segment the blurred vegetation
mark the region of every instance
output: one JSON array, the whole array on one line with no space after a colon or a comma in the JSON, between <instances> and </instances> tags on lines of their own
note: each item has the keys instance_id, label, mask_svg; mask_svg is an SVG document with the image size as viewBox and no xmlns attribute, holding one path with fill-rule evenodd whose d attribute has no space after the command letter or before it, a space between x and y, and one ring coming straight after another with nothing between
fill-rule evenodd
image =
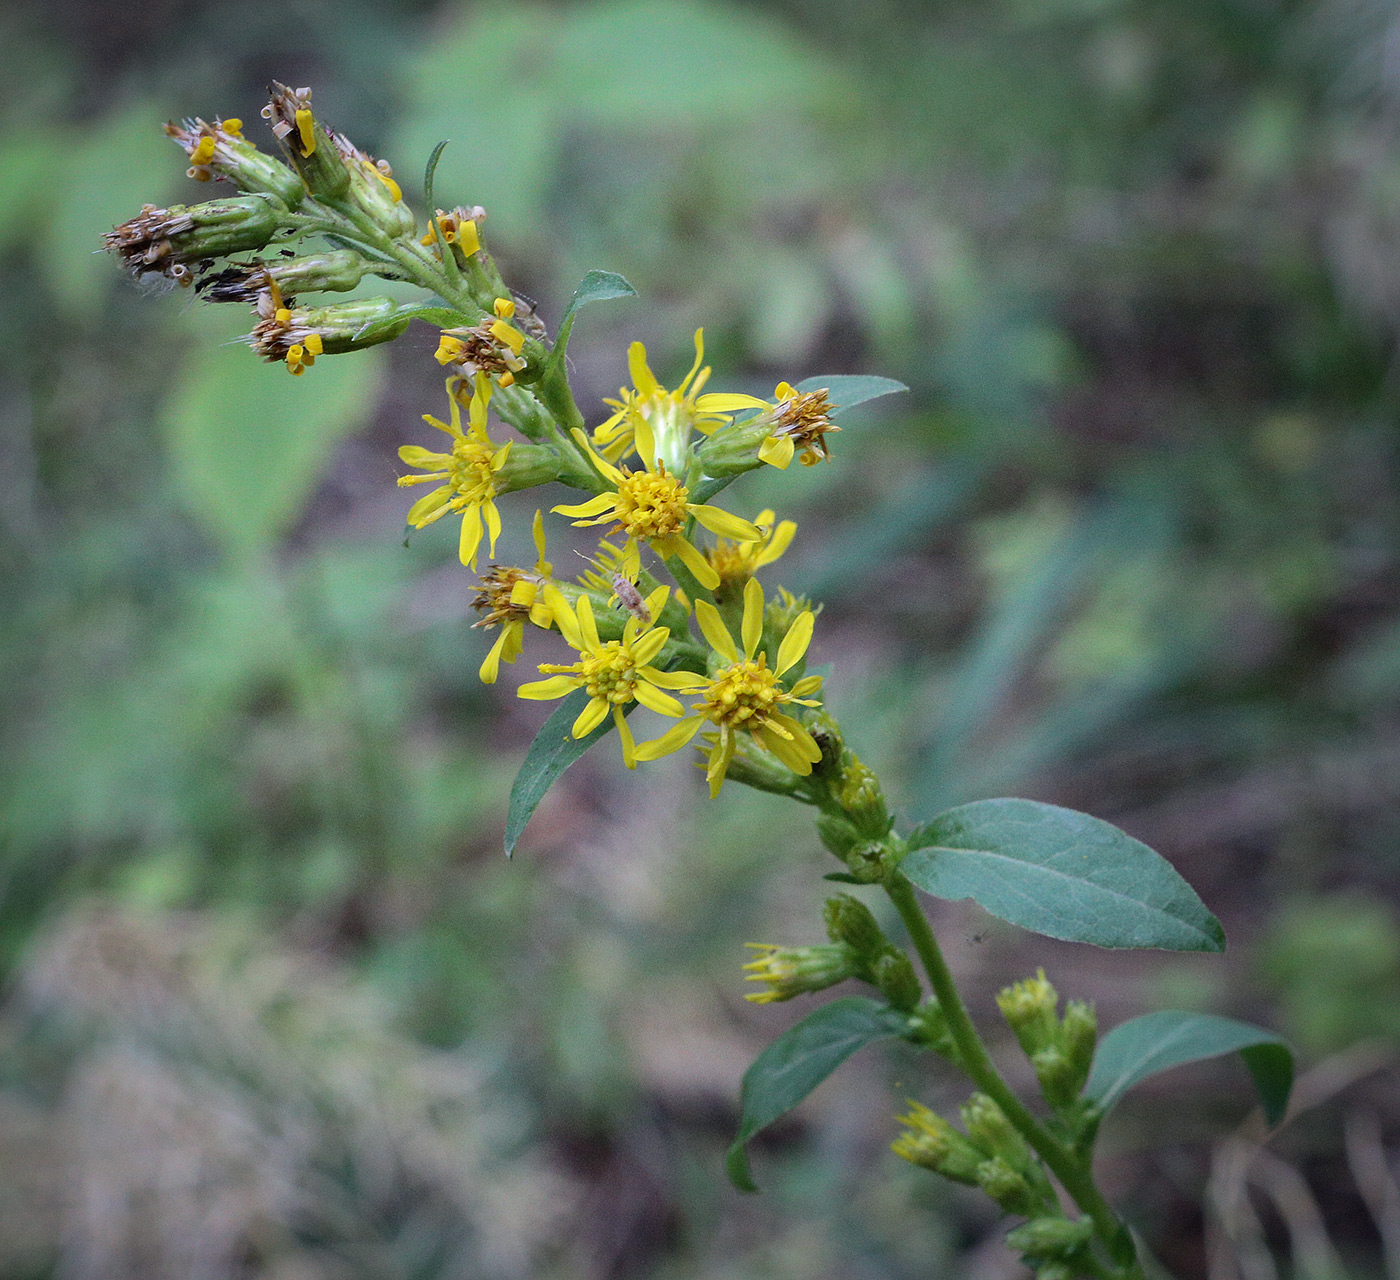
<instances>
[{"instance_id":1,"label":"blurred vegetation","mask_svg":"<svg viewBox=\"0 0 1400 1280\"><path fill-rule=\"evenodd\" d=\"M1094 0L466 3L414 0L128 6L20 0L0 19L0 714L0 1275L8 1277L883 1277L1016 1275L979 1206L888 1158L892 1097L958 1095L895 1057L856 1063L758 1151L768 1195L742 1200L718 1176L743 1065L792 1012L743 1006L736 972L743 940L807 941L826 867L815 839L757 795L705 803L682 761L630 775L590 756L539 813L513 865L499 857L504 791L539 717L475 679L483 647L448 537L403 538L394 448L441 396L426 328L382 352L325 360L296 382L230 344L246 323L179 295L142 296L93 246L142 204L197 194L158 124L184 114L257 116L267 79L314 85L319 112L396 168L410 199L431 146L449 137L436 184L444 200L484 203L505 273L553 319L586 268L622 271L644 302L591 310L571 348L581 403L595 407L623 381L625 342L644 338L663 377L687 366L691 331L703 323L718 386L768 391L777 377L872 371L909 382L904 405L848 420L830 467L743 480L743 500L799 519L787 582L827 600L818 641L835 708L915 818L961 799L1012 792L1064 802L1118 822L1171 857L1224 921L1234 946L1223 961L1110 955L1029 941L955 904L936 914L965 980L986 994L1043 958L1061 991L1097 999L1105 1026L1167 999L1276 1024L1317 1065L1306 1113L1241 1173L1218 1138L1245 1115L1242 1079L1201 1069L1166 1078L1117 1120L1113 1187L1176 1274L1222 1278L1287 1257L1294 1275L1380 1276L1384 1204L1371 1157L1400 1143L1400 806L1400 529L1394 355L1400 296L1395 8L1378 0Z\"/></svg>"}]
</instances>

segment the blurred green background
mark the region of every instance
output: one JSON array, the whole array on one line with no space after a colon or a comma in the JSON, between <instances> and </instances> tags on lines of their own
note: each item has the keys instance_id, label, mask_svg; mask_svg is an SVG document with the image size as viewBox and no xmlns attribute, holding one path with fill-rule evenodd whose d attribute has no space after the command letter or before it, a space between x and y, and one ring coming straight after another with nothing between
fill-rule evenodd
<instances>
[{"instance_id":1,"label":"blurred green background","mask_svg":"<svg viewBox=\"0 0 1400 1280\"><path fill-rule=\"evenodd\" d=\"M1250 1102L1237 1062L1182 1070L1145 1086L1108 1127L1103 1182L1177 1276L1400 1276L1400 1195L1385 1161L1400 1143L1400 576L1395 339L1400 313L1400 8L1380 0L873 0L241 3L11 0L0 21L0 1275L10 1278L664 1277L708 1280L1021 1276L983 1205L889 1155L899 1101L957 1102L963 1086L929 1063L868 1054L757 1146L761 1198L738 1196L720 1174L743 1066L802 1010L742 1002L741 943L813 941L829 863L804 816L733 786L711 805L683 759L626 775L608 750L588 756L539 811L513 864L500 855L505 791L543 710L476 682L485 647L451 537L434 528L405 547L395 451L442 398L431 330L291 379L233 343L247 319L176 293L138 291L95 245L143 203L205 197L158 126L180 115L241 115L255 140L267 80L313 85L318 113L396 168L411 201L431 146L451 138L436 179L442 202L483 203L502 269L552 324L585 269L622 271L642 299L587 311L571 348L580 400L595 422L625 376L625 343L641 337L672 386L703 323L717 387L769 391L777 378L864 371L902 378L913 393L847 419L830 466L747 478L730 491L742 511L772 503L802 528L773 581L824 598L816 661L834 663L829 700L910 819L963 799L1015 793L1089 809L1154 845L1193 881L1232 937L1227 957L1124 956L1029 939L962 904L936 904L934 917L990 1035L993 991L1042 962L1062 992L1096 999L1104 1027L1164 1003L1246 1016L1290 1035L1305 1068L1301 1114L1261 1152L1231 1139ZM503 553L522 546L533 501L512 506Z\"/></svg>"}]
</instances>

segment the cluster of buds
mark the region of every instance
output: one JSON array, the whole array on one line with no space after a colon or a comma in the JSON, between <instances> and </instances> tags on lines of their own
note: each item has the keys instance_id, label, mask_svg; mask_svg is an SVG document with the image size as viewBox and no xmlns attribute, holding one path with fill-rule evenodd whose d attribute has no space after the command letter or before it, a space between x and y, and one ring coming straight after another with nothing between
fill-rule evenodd
<instances>
[{"instance_id":1,"label":"cluster of buds","mask_svg":"<svg viewBox=\"0 0 1400 1280\"><path fill-rule=\"evenodd\" d=\"M1023 979L998 993L997 1004L1034 1068L1047 1102L1059 1112L1075 1112L1091 1069L1097 1034L1097 1022L1093 1006L1078 1000L1067 1000L1063 1018L1057 1015L1058 994L1041 969L1034 978Z\"/></svg>"},{"instance_id":2,"label":"cluster of buds","mask_svg":"<svg viewBox=\"0 0 1400 1280\"><path fill-rule=\"evenodd\" d=\"M898 1120L906 1127L891 1147L898 1156L955 1181L980 1188L1007 1212L1030 1217L1058 1214L1058 1201L1045 1173L1023 1138L991 1097L976 1092L961 1109L965 1134L925 1105L911 1101L909 1113Z\"/></svg>"}]
</instances>

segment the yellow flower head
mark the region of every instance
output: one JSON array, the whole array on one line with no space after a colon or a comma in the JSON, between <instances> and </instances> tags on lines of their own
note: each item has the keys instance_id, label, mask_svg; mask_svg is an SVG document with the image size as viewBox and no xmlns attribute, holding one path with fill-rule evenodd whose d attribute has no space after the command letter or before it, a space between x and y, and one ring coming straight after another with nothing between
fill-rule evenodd
<instances>
[{"instance_id":1,"label":"yellow flower head","mask_svg":"<svg viewBox=\"0 0 1400 1280\"><path fill-rule=\"evenodd\" d=\"M633 341L628 350L628 365L634 388L620 388L618 399L604 400L615 412L594 431L594 444L609 461L616 463L634 449L649 467L659 457L674 471L682 470L685 451L690 443L692 428L708 435L728 420L727 414L752 403L752 397L716 393L700 394L712 370L702 365L704 352L703 329L697 329L694 337L696 356L690 371L674 391L661 386L649 366L644 344Z\"/></svg>"},{"instance_id":2,"label":"yellow flower head","mask_svg":"<svg viewBox=\"0 0 1400 1280\"><path fill-rule=\"evenodd\" d=\"M513 298L496 298L494 305L496 319L471 327L443 331L434 357L439 364L452 367L457 374L470 377L480 373L494 376L501 387L509 387L515 382L515 374L526 367L527 362L521 354L525 338L523 331L507 322L514 317L516 308Z\"/></svg>"},{"instance_id":3,"label":"yellow flower head","mask_svg":"<svg viewBox=\"0 0 1400 1280\"><path fill-rule=\"evenodd\" d=\"M469 429L463 433L458 399L450 395L450 423L445 423L429 414L423 420L448 435L452 440L451 453L437 453L413 444L400 447L400 460L429 474L402 476L398 481L400 487L443 480L441 486L417 501L408 513L407 522L415 528L423 528L450 512L463 514L459 553L462 564L475 568L485 520L491 556L501 529L500 515L493 500L497 491L497 476L510 452L510 443L498 445L486 434L486 419L491 390L485 375L477 374L475 393L469 400Z\"/></svg>"},{"instance_id":4,"label":"yellow flower head","mask_svg":"<svg viewBox=\"0 0 1400 1280\"><path fill-rule=\"evenodd\" d=\"M551 627L554 613L545 597L544 587L550 582L552 567L545 559L545 539L541 512L537 510L533 524L534 539L538 555L533 571L515 567L492 566L481 578L479 592L471 604L486 615L473 625L475 629L500 626L501 632L481 666L479 675L484 684L493 684L498 676L500 662L514 663L522 651L525 622L543 628Z\"/></svg>"},{"instance_id":5,"label":"yellow flower head","mask_svg":"<svg viewBox=\"0 0 1400 1280\"><path fill-rule=\"evenodd\" d=\"M626 534L621 572L633 580L640 570L639 542L645 541L662 557L678 556L699 582L711 590L719 584L720 578L704 555L684 536L687 523L691 517L707 529L735 541L755 541L762 535L754 525L715 506L689 502L689 489L658 460L639 472L613 466L592 449L584 432L575 430L575 437L603 476L617 486L581 504L555 506L552 511L573 517L577 527L615 523L611 531Z\"/></svg>"},{"instance_id":6,"label":"yellow flower head","mask_svg":"<svg viewBox=\"0 0 1400 1280\"><path fill-rule=\"evenodd\" d=\"M784 521L775 525L775 513L769 508L759 513L754 522L761 535L757 541L733 541L723 538L718 539L715 546L704 553L721 582L715 590L716 598L722 603L732 597L736 598L746 583L761 568L779 559L790 545L797 527L794 521Z\"/></svg>"},{"instance_id":7,"label":"yellow flower head","mask_svg":"<svg viewBox=\"0 0 1400 1280\"><path fill-rule=\"evenodd\" d=\"M442 245L452 246L462 259L468 257L480 250L479 224L486 219L486 211L479 206L468 209L462 206L458 206L449 211L437 210L427 232L419 242L425 246ZM438 247L435 251L441 256L442 249Z\"/></svg>"},{"instance_id":8,"label":"yellow flower head","mask_svg":"<svg viewBox=\"0 0 1400 1280\"><path fill-rule=\"evenodd\" d=\"M806 728L782 709L791 704L814 706L819 702L808 697L822 686L821 676L806 676L785 690L780 678L805 656L813 634L814 614L804 610L792 622L779 645L774 666L770 670L766 651L760 651L765 609L762 587L752 578L745 587L741 653L715 607L705 600L695 602L695 613L703 635L725 664L709 678L692 676L688 686L701 697L691 708L694 712L661 737L636 747L636 758L648 761L682 748L707 721L718 729L708 758L707 775L712 797L718 794L737 745L737 733L743 730L797 775L807 776L822 753Z\"/></svg>"},{"instance_id":9,"label":"yellow flower head","mask_svg":"<svg viewBox=\"0 0 1400 1280\"><path fill-rule=\"evenodd\" d=\"M760 446L758 454L760 460L785 470L798 450L803 464L809 466L830 457L824 435L841 430L831 420L832 407L825 388L801 394L787 382L781 382L775 389L775 403L770 421L770 433Z\"/></svg>"},{"instance_id":10,"label":"yellow flower head","mask_svg":"<svg viewBox=\"0 0 1400 1280\"><path fill-rule=\"evenodd\" d=\"M544 592L555 622L568 644L579 652L579 661L569 664L541 664L538 669L551 678L522 685L518 691L520 697L535 700L562 698L576 688L585 689L591 698L572 726L573 737L582 738L599 726L611 711L620 736L626 767L636 767L635 743L622 711L633 700L663 715L678 717L684 713L680 703L663 690L686 688L700 678L689 673L668 673L652 665L669 638L669 627L647 626L637 617L628 617L621 639L604 642L599 637L590 599L584 594L572 608L557 587L547 583ZM658 616L670 592L664 585L651 593L646 602L650 617Z\"/></svg>"}]
</instances>

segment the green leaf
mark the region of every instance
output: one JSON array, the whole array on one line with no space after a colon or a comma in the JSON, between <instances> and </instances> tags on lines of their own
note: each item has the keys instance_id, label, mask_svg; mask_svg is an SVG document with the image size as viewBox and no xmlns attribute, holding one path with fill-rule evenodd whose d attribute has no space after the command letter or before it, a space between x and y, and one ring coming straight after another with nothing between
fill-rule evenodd
<instances>
[{"instance_id":1,"label":"green leaf","mask_svg":"<svg viewBox=\"0 0 1400 1280\"><path fill-rule=\"evenodd\" d=\"M747 1160L746 1145L756 1134L795 1107L851 1055L871 1042L904 1035L908 1025L906 1017L883 1003L867 997L845 997L827 1003L774 1040L746 1070L741 1088L741 1125L725 1160L730 1181L740 1190L756 1191Z\"/></svg>"},{"instance_id":2,"label":"green leaf","mask_svg":"<svg viewBox=\"0 0 1400 1280\"><path fill-rule=\"evenodd\" d=\"M298 518L335 446L364 422L375 406L383 363L381 351L365 351L321 358L303 377L290 377L282 366L260 362L243 343L216 344L209 331L217 326L206 321L195 326L203 340L182 370L162 413L180 498L230 555L243 558L266 551Z\"/></svg>"},{"instance_id":3,"label":"green leaf","mask_svg":"<svg viewBox=\"0 0 1400 1280\"><path fill-rule=\"evenodd\" d=\"M831 403L836 407L833 417L855 406L886 395L910 390L905 384L893 379L870 375L830 375L806 378L794 388L801 394L824 388Z\"/></svg>"},{"instance_id":4,"label":"green leaf","mask_svg":"<svg viewBox=\"0 0 1400 1280\"><path fill-rule=\"evenodd\" d=\"M1156 852L1108 823L1070 809L1019 799L993 799L960 806L937 816L910 835L911 850L899 868L915 886L932 895L949 899L971 898L998 918L1054 938L1116 948L1153 948L1220 952L1225 946L1223 929L1186 881Z\"/></svg>"},{"instance_id":5,"label":"green leaf","mask_svg":"<svg viewBox=\"0 0 1400 1280\"><path fill-rule=\"evenodd\" d=\"M434 147L425 167L424 182L424 194L426 210L426 215L431 227L436 211L436 207L434 203L434 181L437 167L443 152L450 140L445 139L438 142Z\"/></svg>"},{"instance_id":6,"label":"green leaf","mask_svg":"<svg viewBox=\"0 0 1400 1280\"><path fill-rule=\"evenodd\" d=\"M1179 1065L1239 1051L1254 1081L1269 1124L1276 1125L1285 1114L1293 1080L1294 1068L1292 1053L1280 1036L1255 1026L1224 1017L1176 1011L1163 1011L1136 1018L1111 1030L1099 1044L1085 1095L1105 1112L1115 1105L1125 1092L1146 1077Z\"/></svg>"},{"instance_id":7,"label":"green leaf","mask_svg":"<svg viewBox=\"0 0 1400 1280\"><path fill-rule=\"evenodd\" d=\"M505 851L510 858L531 816L554 782L597 741L614 727L611 717L581 739L572 737L571 727L590 699L585 690L577 688L563 699L533 740L511 789L505 828ZM629 715L637 704L633 702L624 707L624 715Z\"/></svg>"},{"instance_id":8,"label":"green leaf","mask_svg":"<svg viewBox=\"0 0 1400 1280\"><path fill-rule=\"evenodd\" d=\"M600 270L590 270L585 275L576 289L560 323L552 357L555 360L561 360L567 347L572 327L577 311L587 303L625 297L635 297L638 293L621 274Z\"/></svg>"}]
</instances>

